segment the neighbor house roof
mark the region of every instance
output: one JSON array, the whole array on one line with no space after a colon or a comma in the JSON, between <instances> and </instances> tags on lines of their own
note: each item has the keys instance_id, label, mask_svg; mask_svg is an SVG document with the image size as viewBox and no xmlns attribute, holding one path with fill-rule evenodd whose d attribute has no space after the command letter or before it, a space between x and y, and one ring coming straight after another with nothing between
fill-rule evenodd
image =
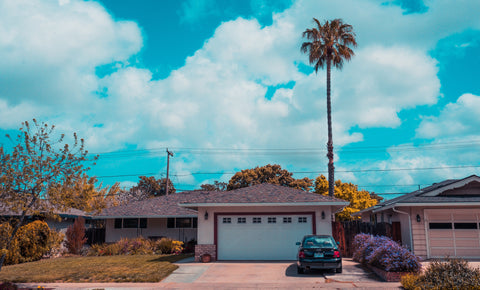
<instances>
[{"instance_id":1,"label":"neighbor house roof","mask_svg":"<svg viewBox=\"0 0 480 290\"><path fill-rule=\"evenodd\" d=\"M261 184L229 191L219 191L201 192L190 199L180 203L183 207L196 208L203 206L268 206L266 205L279 206L306 205L326 205L344 207L350 203L337 198L304 191L283 186L264 183Z\"/></svg>"},{"instance_id":2,"label":"neighbor house roof","mask_svg":"<svg viewBox=\"0 0 480 290\"><path fill-rule=\"evenodd\" d=\"M365 212L377 212L400 206L425 206L430 205L443 206L466 205L480 204L480 176L472 175L462 179L449 179L415 191L381 203L356 213L355 214L356 216Z\"/></svg>"},{"instance_id":3,"label":"neighbor house roof","mask_svg":"<svg viewBox=\"0 0 480 290\"><path fill-rule=\"evenodd\" d=\"M88 215L87 213L83 211L78 209L71 208L63 211L58 210L54 210L53 212L58 215L62 217L79 217L77 216L87 217ZM3 203L0 203L0 216L8 216L12 217L21 215L21 211L13 211L9 208L5 207Z\"/></svg>"}]
</instances>

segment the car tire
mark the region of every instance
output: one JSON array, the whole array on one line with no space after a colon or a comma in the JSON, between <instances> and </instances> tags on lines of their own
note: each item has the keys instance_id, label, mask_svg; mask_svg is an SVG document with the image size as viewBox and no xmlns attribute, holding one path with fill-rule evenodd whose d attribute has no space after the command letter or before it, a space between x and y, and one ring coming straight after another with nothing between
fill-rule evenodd
<instances>
[{"instance_id":1,"label":"car tire","mask_svg":"<svg viewBox=\"0 0 480 290\"><path fill-rule=\"evenodd\" d=\"M336 273L342 273L342 267L338 267L340 268L336 268Z\"/></svg>"},{"instance_id":2,"label":"car tire","mask_svg":"<svg viewBox=\"0 0 480 290\"><path fill-rule=\"evenodd\" d=\"M297 274L304 274L304 269L298 266L297 267Z\"/></svg>"}]
</instances>

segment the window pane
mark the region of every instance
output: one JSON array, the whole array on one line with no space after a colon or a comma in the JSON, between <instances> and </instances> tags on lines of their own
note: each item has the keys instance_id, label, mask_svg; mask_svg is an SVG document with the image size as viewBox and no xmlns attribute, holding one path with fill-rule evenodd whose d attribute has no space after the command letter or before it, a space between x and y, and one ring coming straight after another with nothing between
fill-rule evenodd
<instances>
[{"instance_id":1,"label":"window pane","mask_svg":"<svg viewBox=\"0 0 480 290\"><path fill-rule=\"evenodd\" d=\"M253 219L253 223L261 223L261 218L259 217L254 217Z\"/></svg>"},{"instance_id":2,"label":"window pane","mask_svg":"<svg viewBox=\"0 0 480 290\"><path fill-rule=\"evenodd\" d=\"M454 228L457 229L477 229L477 224L475 223L454 223Z\"/></svg>"},{"instance_id":3,"label":"window pane","mask_svg":"<svg viewBox=\"0 0 480 290\"><path fill-rule=\"evenodd\" d=\"M242 217L241 217L237 219L237 223L246 223L246 218Z\"/></svg>"},{"instance_id":4,"label":"window pane","mask_svg":"<svg viewBox=\"0 0 480 290\"><path fill-rule=\"evenodd\" d=\"M145 218L141 218L140 221L140 228L147 228L147 219Z\"/></svg>"},{"instance_id":5,"label":"window pane","mask_svg":"<svg viewBox=\"0 0 480 290\"><path fill-rule=\"evenodd\" d=\"M231 223L231 218L223 218L223 223Z\"/></svg>"},{"instance_id":6,"label":"window pane","mask_svg":"<svg viewBox=\"0 0 480 290\"><path fill-rule=\"evenodd\" d=\"M190 218L177 218L176 221L176 228L191 228L192 226L192 219Z\"/></svg>"},{"instance_id":7,"label":"window pane","mask_svg":"<svg viewBox=\"0 0 480 290\"><path fill-rule=\"evenodd\" d=\"M125 218L127 219L123 219L123 228L138 228L138 219L136 218Z\"/></svg>"},{"instance_id":8,"label":"window pane","mask_svg":"<svg viewBox=\"0 0 480 290\"><path fill-rule=\"evenodd\" d=\"M292 218L290 217L284 217L283 219L283 223L291 223L292 222Z\"/></svg>"},{"instance_id":9,"label":"window pane","mask_svg":"<svg viewBox=\"0 0 480 290\"><path fill-rule=\"evenodd\" d=\"M429 228L432 229L452 229L452 224L450 223L429 223Z\"/></svg>"},{"instance_id":10,"label":"window pane","mask_svg":"<svg viewBox=\"0 0 480 290\"><path fill-rule=\"evenodd\" d=\"M276 223L276 217L268 217L268 223Z\"/></svg>"},{"instance_id":11,"label":"window pane","mask_svg":"<svg viewBox=\"0 0 480 290\"><path fill-rule=\"evenodd\" d=\"M175 228L175 218L168 218L167 221L167 228Z\"/></svg>"},{"instance_id":12,"label":"window pane","mask_svg":"<svg viewBox=\"0 0 480 290\"><path fill-rule=\"evenodd\" d=\"M122 228L122 219L120 218L116 218L114 222L114 228Z\"/></svg>"},{"instance_id":13,"label":"window pane","mask_svg":"<svg viewBox=\"0 0 480 290\"><path fill-rule=\"evenodd\" d=\"M198 226L198 219L197 218L193 218L193 228L197 228Z\"/></svg>"}]
</instances>

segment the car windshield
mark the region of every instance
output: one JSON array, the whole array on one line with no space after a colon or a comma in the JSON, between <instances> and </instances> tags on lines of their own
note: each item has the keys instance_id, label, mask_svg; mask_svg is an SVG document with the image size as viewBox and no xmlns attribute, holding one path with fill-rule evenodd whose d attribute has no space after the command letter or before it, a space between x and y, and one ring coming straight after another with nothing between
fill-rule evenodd
<instances>
[{"instance_id":1,"label":"car windshield","mask_svg":"<svg viewBox=\"0 0 480 290\"><path fill-rule=\"evenodd\" d=\"M303 248L330 248L334 247L334 240L330 237L325 237L313 236L311 237L306 237L303 242Z\"/></svg>"}]
</instances>

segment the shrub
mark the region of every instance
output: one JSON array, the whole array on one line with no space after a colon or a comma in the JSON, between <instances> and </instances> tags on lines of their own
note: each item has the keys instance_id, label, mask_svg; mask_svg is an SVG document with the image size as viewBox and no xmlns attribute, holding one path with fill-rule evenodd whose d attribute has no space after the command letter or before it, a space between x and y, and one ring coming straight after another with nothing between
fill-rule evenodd
<instances>
[{"instance_id":1,"label":"shrub","mask_svg":"<svg viewBox=\"0 0 480 290\"><path fill-rule=\"evenodd\" d=\"M367 245L367 241L371 240L372 235L362 233L357 235L354 238L353 244L354 250L352 259L360 263L364 263L364 255L365 248Z\"/></svg>"},{"instance_id":2,"label":"shrub","mask_svg":"<svg viewBox=\"0 0 480 290\"><path fill-rule=\"evenodd\" d=\"M476 269L470 268L467 261L460 259L453 259L447 258L445 262L433 261L419 278L419 286L423 289L480 289L480 270Z\"/></svg>"},{"instance_id":3,"label":"shrub","mask_svg":"<svg viewBox=\"0 0 480 290\"><path fill-rule=\"evenodd\" d=\"M382 269L388 272L417 272L421 267L419 259L408 250L389 238L382 236L375 236L363 234L360 234L355 237L354 243L355 250L353 256L355 261L365 264L371 265Z\"/></svg>"},{"instance_id":4,"label":"shrub","mask_svg":"<svg viewBox=\"0 0 480 290\"><path fill-rule=\"evenodd\" d=\"M183 242L173 240L169 238L163 238L155 242L156 246L156 252L163 254L178 254L182 252L183 250Z\"/></svg>"},{"instance_id":5,"label":"shrub","mask_svg":"<svg viewBox=\"0 0 480 290\"><path fill-rule=\"evenodd\" d=\"M85 235L85 221L83 217L79 217L75 219L74 224L68 227L66 233L66 239L64 243L69 253L74 254L79 254L84 244L86 243L87 239Z\"/></svg>"},{"instance_id":6,"label":"shrub","mask_svg":"<svg viewBox=\"0 0 480 290\"><path fill-rule=\"evenodd\" d=\"M130 239L124 238L117 242L112 244L92 245L88 255L93 256L122 255L130 255L151 254L155 253L160 254L170 254L174 253L177 254L183 252L183 243L179 241L175 241L171 239L163 238L158 241L152 241L148 239L141 237Z\"/></svg>"},{"instance_id":7,"label":"shrub","mask_svg":"<svg viewBox=\"0 0 480 290\"><path fill-rule=\"evenodd\" d=\"M401 277L401 284L405 290L419 290L423 289L419 286L419 280L420 276L418 274L410 273Z\"/></svg>"},{"instance_id":8,"label":"shrub","mask_svg":"<svg viewBox=\"0 0 480 290\"><path fill-rule=\"evenodd\" d=\"M16 290L19 288L16 285L10 282L5 282L0 284L0 290Z\"/></svg>"},{"instance_id":9,"label":"shrub","mask_svg":"<svg viewBox=\"0 0 480 290\"><path fill-rule=\"evenodd\" d=\"M20 227L15 236L9 249L4 264L9 265L40 260L44 255L48 254L57 243L57 233L51 230L45 222L37 220ZM13 230L9 223L4 223L0 225L0 232L1 236L0 241L0 248L2 248L2 254L6 249L6 244Z\"/></svg>"}]
</instances>

